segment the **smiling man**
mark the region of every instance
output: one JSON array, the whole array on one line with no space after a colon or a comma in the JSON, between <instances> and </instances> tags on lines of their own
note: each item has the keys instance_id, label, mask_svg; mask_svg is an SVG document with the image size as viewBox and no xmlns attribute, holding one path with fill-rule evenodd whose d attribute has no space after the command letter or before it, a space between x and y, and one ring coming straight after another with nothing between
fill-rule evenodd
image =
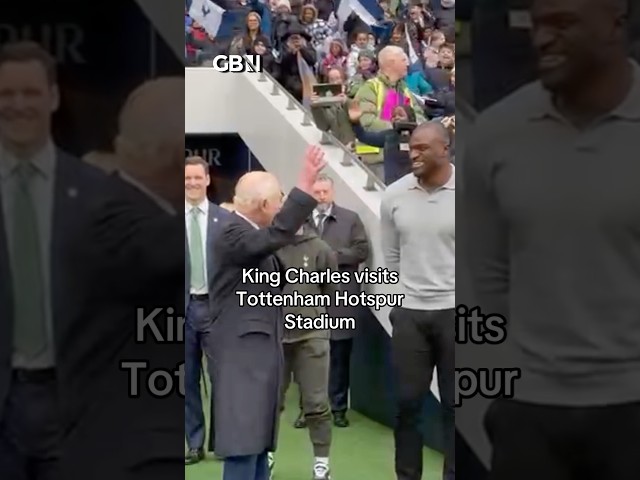
<instances>
[{"instance_id":1,"label":"smiling man","mask_svg":"<svg viewBox=\"0 0 640 480\"><path fill-rule=\"evenodd\" d=\"M188 449L185 458L185 465L192 465L204 459L205 421L200 386L203 352L207 357L209 365L211 363L213 346L210 340L210 309L209 284L214 270L213 241L215 235L230 213L209 201L207 197L207 188L210 183L209 166L203 158L197 156L187 157L185 164L185 222L188 242L185 246L186 273L185 278L185 306L186 310L185 327L185 433ZM214 432L212 415L210 432Z\"/></svg>"},{"instance_id":2,"label":"smiling man","mask_svg":"<svg viewBox=\"0 0 640 480\"><path fill-rule=\"evenodd\" d=\"M438 372L438 380L444 419L445 462L443 480L455 480L454 400L455 334L455 170L450 160L449 135L445 127L439 122L431 122L418 125L410 139L409 146L413 172L389 186L385 192L381 209L381 224L383 248L387 268L398 272L405 299L402 307L393 308L390 318L393 327L392 354L397 381L398 412L395 426L396 472L397 480L420 480L422 476L422 438L419 428L420 415L430 388L434 367Z\"/></svg>"},{"instance_id":3,"label":"smiling man","mask_svg":"<svg viewBox=\"0 0 640 480\"><path fill-rule=\"evenodd\" d=\"M502 365L523 367L514 399L498 399L491 405L484 422L493 447L491 480L637 479L640 468L640 210L640 165L636 155L640 133L640 66L627 57L627 2L614 0L534 0L531 11L533 47L537 55L538 80L522 88L481 114L465 148L462 223L467 258L462 261L471 273L474 294L483 311L503 314L509 323L510 358L502 358Z\"/></svg>"}]
</instances>

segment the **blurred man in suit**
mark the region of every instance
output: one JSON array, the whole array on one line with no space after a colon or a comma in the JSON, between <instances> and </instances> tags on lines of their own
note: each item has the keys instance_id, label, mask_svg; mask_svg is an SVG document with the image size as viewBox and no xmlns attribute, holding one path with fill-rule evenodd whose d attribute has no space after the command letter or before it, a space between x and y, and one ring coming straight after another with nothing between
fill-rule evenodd
<instances>
[{"instance_id":1,"label":"blurred man in suit","mask_svg":"<svg viewBox=\"0 0 640 480\"><path fill-rule=\"evenodd\" d=\"M296 241L296 234L317 204L312 195L314 181L325 164L323 152L319 147L310 147L306 152L298 182L284 203L281 186L275 177L265 172L252 172L241 178L237 185L234 199L235 211L216 240L214 254L219 263L210 286L210 295L219 300L212 307L214 350L214 368L216 431L215 452L225 458L224 480L267 480L269 476L268 451L275 451L277 436L277 423L283 371L283 316L281 307L269 306L240 306L237 292L280 294L282 285L275 286L272 282L243 283L243 270L254 268L269 274L280 273L282 268L274 254L283 247Z\"/></svg>"},{"instance_id":2,"label":"blurred man in suit","mask_svg":"<svg viewBox=\"0 0 640 480\"><path fill-rule=\"evenodd\" d=\"M205 418L202 404L200 384L203 352L207 355L209 371L211 366L209 359L213 347L209 341L210 303L208 288L215 266L213 251L214 238L225 219L229 216L229 212L207 200L207 188L210 182L209 165L202 157L187 157L185 164L185 218L186 232L185 255L185 303L186 307L185 330L185 433L188 450L185 456L185 464L190 465L200 462L204 458L205 426ZM211 418L211 433L215 432Z\"/></svg>"},{"instance_id":3,"label":"blurred man in suit","mask_svg":"<svg viewBox=\"0 0 640 480\"><path fill-rule=\"evenodd\" d=\"M69 156L57 150L50 137L51 115L60 106L54 61L37 45L7 45L0 53L0 173L1 185L0 260L3 279L0 283L2 293L0 322L0 470L6 478L26 478L27 471L34 469L37 473L35 478L51 478L59 472L58 462L62 440L61 412L57 397L55 332L52 298L56 293L51 277L60 268L58 253L51 249L67 231L52 227L53 209L77 207L70 191L84 198L87 182L75 183L86 174L95 179L89 167L85 169Z\"/></svg>"},{"instance_id":4,"label":"blurred man in suit","mask_svg":"<svg viewBox=\"0 0 640 480\"><path fill-rule=\"evenodd\" d=\"M180 398L156 404L147 392L133 402L127 389L127 378L119 366L122 358L160 359L173 367L183 359L181 344L159 351L155 346L145 347L135 343L136 307L164 302L180 304L184 262L180 255L167 255L167 250L177 251L184 235L182 226L153 201L121 181L56 149L51 138L51 117L59 103L55 63L47 53L34 43L5 44L0 52L0 182L0 372L0 473L8 479L104 478L158 478L179 473L171 439L180 438L183 425L164 415ZM165 181L166 204L182 202L182 193ZM109 454L94 456L100 444L109 444ZM175 152L183 163L183 144ZM149 242L161 237L163 242ZM164 147L167 156L173 151Z\"/></svg>"},{"instance_id":5,"label":"blurred man in suit","mask_svg":"<svg viewBox=\"0 0 640 480\"><path fill-rule=\"evenodd\" d=\"M360 293L360 287L355 281L353 275L368 258L370 252L368 238L363 224L357 213L337 205L334 200L335 192L333 179L325 175L321 175L314 184L313 193L318 205L304 226L315 232L333 249L337 256L339 271L348 272L352 280L349 284L340 284L337 289L356 295ZM349 422L347 416L350 381L350 364L354 332L353 330L331 330L329 394L335 427L348 428ZM350 317L357 318L362 316L363 312L359 307L331 306L327 309L332 318ZM304 428L306 424L302 412L294 425L298 428Z\"/></svg>"}]
</instances>

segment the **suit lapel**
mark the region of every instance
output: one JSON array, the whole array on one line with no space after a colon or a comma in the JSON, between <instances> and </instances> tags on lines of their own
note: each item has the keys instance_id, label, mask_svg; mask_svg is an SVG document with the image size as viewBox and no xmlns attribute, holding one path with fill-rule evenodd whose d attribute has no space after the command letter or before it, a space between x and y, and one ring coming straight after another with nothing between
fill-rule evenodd
<instances>
[{"instance_id":1,"label":"suit lapel","mask_svg":"<svg viewBox=\"0 0 640 480\"><path fill-rule=\"evenodd\" d=\"M206 248L207 272L208 280L212 279L212 274L215 268L214 247L214 241L221 223L220 213L217 206L210 202L209 205L208 214Z\"/></svg>"},{"instance_id":2,"label":"suit lapel","mask_svg":"<svg viewBox=\"0 0 640 480\"><path fill-rule=\"evenodd\" d=\"M2 195L0 195L0 295L0 353L6 354L10 354L11 350L11 339L13 335L13 297L11 271L11 266L9 260L9 256L7 234L5 227L5 221L3 208ZM0 362L6 360L5 358L0 358Z\"/></svg>"}]
</instances>

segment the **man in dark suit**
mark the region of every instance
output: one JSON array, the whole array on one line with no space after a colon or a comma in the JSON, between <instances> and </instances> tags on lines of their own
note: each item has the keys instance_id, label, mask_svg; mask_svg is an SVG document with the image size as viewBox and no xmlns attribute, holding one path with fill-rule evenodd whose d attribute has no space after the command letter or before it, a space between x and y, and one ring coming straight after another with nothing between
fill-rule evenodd
<instances>
[{"instance_id":1,"label":"man in dark suit","mask_svg":"<svg viewBox=\"0 0 640 480\"><path fill-rule=\"evenodd\" d=\"M360 294L360 287L355 281L353 275L368 258L370 253L369 241L363 224L357 213L334 204L334 179L322 174L314 184L313 191L314 198L318 201L318 206L307 220L305 227L317 232L320 237L331 246L337 256L339 271L348 272L353 281L338 286L340 291L346 291L353 295ZM349 427L349 421L346 415L348 408L348 399L350 384L350 364L354 330L331 330L331 336L329 393L335 426L341 428ZM350 317L357 318L363 316L360 307L332 306L327 309L332 318ZM294 426L301 428L307 426L301 413Z\"/></svg>"},{"instance_id":2,"label":"man in dark suit","mask_svg":"<svg viewBox=\"0 0 640 480\"><path fill-rule=\"evenodd\" d=\"M218 300L212 307L214 350L214 390L216 422L216 453L225 458L224 480L268 480L268 453L276 448L280 393L283 377L283 355L282 346L284 322L282 308L270 305L258 306L240 306L237 291L245 291L251 294L268 293L280 295L282 285L264 281L243 283L243 270L255 268L264 273L275 274L281 273L281 266L274 254L283 247L295 242L296 235L317 204L312 196L313 186L319 172L325 165L323 153L319 147L310 147L306 153L298 183L283 204L281 187L275 177L265 172L252 172L241 178L237 185L234 199L235 211L216 240L214 254L219 264L211 283L210 294Z\"/></svg>"},{"instance_id":3,"label":"man in dark suit","mask_svg":"<svg viewBox=\"0 0 640 480\"><path fill-rule=\"evenodd\" d=\"M230 213L207 200L207 188L210 183L209 166L203 158L195 156L186 158L185 173L185 222L186 228L185 251L185 304L186 308L185 329L185 433L188 450L185 456L185 465L199 463L204 458L205 426L205 418L202 404L200 383L203 366L202 361L203 351L209 359L213 347L209 340L209 303L213 300L209 296L208 291L215 267L213 246L215 236ZM211 418L211 433L215 432ZM211 366L208 359L209 372Z\"/></svg>"},{"instance_id":4,"label":"man in dark suit","mask_svg":"<svg viewBox=\"0 0 640 480\"><path fill-rule=\"evenodd\" d=\"M127 390L127 378L120 368L122 358L160 358L175 367L182 345L160 351L154 344L141 346L135 343L136 306L154 305L159 297L169 304L182 302L183 262L181 255L167 255L167 248L176 252L184 234L181 219L175 222L164 210L118 178L109 176L56 149L51 138L51 117L59 103L55 63L37 44L6 44L0 52L0 473L7 479L108 478L165 478L163 472L177 475L170 438L180 438L170 420L160 415L180 397L155 403L147 392L133 402ZM101 442L109 446L109 454L94 456ZM156 245L148 241L161 235L164 242Z\"/></svg>"}]
</instances>

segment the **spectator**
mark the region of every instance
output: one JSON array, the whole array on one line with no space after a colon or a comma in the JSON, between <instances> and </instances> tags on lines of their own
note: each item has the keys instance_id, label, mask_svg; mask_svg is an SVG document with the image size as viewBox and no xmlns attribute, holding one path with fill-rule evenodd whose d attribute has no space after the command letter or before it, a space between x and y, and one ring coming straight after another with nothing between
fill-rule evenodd
<instances>
[{"instance_id":1,"label":"spectator","mask_svg":"<svg viewBox=\"0 0 640 480\"><path fill-rule=\"evenodd\" d=\"M272 23L272 44L277 52L281 52L283 49L283 38L292 27L295 24L299 23L296 17L292 14L289 0L275 0L276 3Z\"/></svg>"},{"instance_id":2,"label":"spectator","mask_svg":"<svg viewBox=\"0 0 640 480\"><path fill-rule=\"evenodd\" d=\"M383 49L379 55L379 63L380 69L376 77L367 81L359 90L355 97L362 111L361 124L366 131L378 132L391 129L391 124L394 108L400 105L408 105L414 112L417 120L420 124L425 120L421 108L416 102L404 80L407 74L408 64L407 56L401 48L396 46L390 46ZM380 178L384 178L381 152L379 148L356 142L356 152Z\"/></svg>"},{"instance_id":3,"label":"spectator","mask_svg":"<svg viewBox=\"0 0 640 480\"><path fill-rule=\"evenodd\" d=\"M327 76L329 70L336 67L342 69L346 69L347 57L348 53L344 44L339 38L332 38L330 41L328 54L324 58L320 69L320 73L323 77Z\"/></svg>"},{"instance_id":4,"label":"spectator","mask_svg":"<svg viewBox=\"0 0 640 480\"><path fill-rule=\"evenodd\" d=\"M376 54L369 43L368 33L365 31L359 31L355 37L355 43L351 45L350 52L347 59L347 76L350 78L356 74L360 54L364 52L370 52L371 56Z\"/></svg>"},{"instance_id":5,"label":"spectator","mask_svg":"<svg viewBox=\"0 0 640 480\"><path fill-rule=\"evenodd\" d=\"M262 33L261 26L261 22L262 20L259 14L255 12L249 12L246 18L246 29L244 33L236 36L232 41L229 51L230 54L235 54L244 55L253 53L255 42L259 40L265 45L269 45L269 39Z\"/></svg>"},{"instance_id":6,"label":"spectator","mask_svg":"<svg viewBox=\"0 0 640 480\"><path fill-rule=\"evenodd\" d=\"M356 97L355 96L362 85L368 80L375 77L377 69L375 62L375 57L373 53L368 50L359 53L357 67L355 75L349 79L348 94L350 98Z\"/></svg>"},{"instance_id":7,"label":"spectator","mask_svg":"<svg viewBox=\"0 0 640 480\"><path fill-rule=\"evenodd\" d=\"M300 69L299 71L298 60L300 57L312 70L315 66L317 57L316 52L310 44L311 38L300 24L294 24L286 34L282 38L284 50L281 54L278 71L278 80L282 85L293 97L301 103L303 99L303 88Z\"/></svg>"},{"instance_id":8,"label":"spectator","mask_svg":"<svg viewBox=\"0 0 640 480\"><path fill-rule=\"evenodd\" d=\"M312 46L318 51L322 50L326 39L330 37L333 33L327 22L319 18L318 17L317 10L315 6L311 4L307 4L302 7L300 17L300 22L304 27L306 32L310 37Z\"/></svg>"},{"instance_id":9,"label":"spectator","mask_svg":"<svg viewBox=\"0 0 640 480\"><path fill-rule=\"evenodd\" d=\"M323 131L329 132L335 136L339 141L345 145L351 145L355 139L354 132L351 125L347 111L348 105L346 99L346 95L342 94L343 100L341 103L317 103L318 98L312 95L311 102L311 111L317 127ZM339 84L343 85L343 92L346 91L346 79L343 71L337 68L331 68L328 73L328 83Z\"/></svg>"},{"instance_id":10,"label":"spectator","mask_svg":"<svg viewBox=\"0 0 640 480\"><path fill-rule=\"evenodd\" d=\"M254 42L253 46L252 53L262 56L262 66L264 70L273 76L277 76L276 63L273 54L266 43L260 37Z\"/></svg>"}]
</instances>

